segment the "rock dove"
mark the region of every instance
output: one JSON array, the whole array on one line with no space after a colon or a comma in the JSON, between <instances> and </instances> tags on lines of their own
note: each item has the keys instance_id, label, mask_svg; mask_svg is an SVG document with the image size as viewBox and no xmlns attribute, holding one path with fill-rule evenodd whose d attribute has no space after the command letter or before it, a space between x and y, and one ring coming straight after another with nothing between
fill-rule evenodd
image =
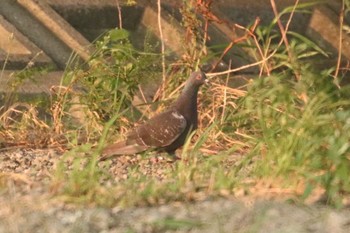
<instances>
[{"instance_id":1,"label":"rock dove","mask_svg":"<svg viewBox=\"0 0 350 233\"><path fill-rule=\"evenodd\" d=\"M208 81L205 74L201 71L197 71L192 73L186 83L182 92L175 102L165 111L153 117L141 125L129 132L125 141L118 142L106 147L102 152L100 162L114 155L136 154L151 149L159 151L164 151L170 154L174 154L176 149L177 149L183 145L188 135L197 128L198 117L197 108L197 94L200 86Z\"/></svg>"}]
</instances>

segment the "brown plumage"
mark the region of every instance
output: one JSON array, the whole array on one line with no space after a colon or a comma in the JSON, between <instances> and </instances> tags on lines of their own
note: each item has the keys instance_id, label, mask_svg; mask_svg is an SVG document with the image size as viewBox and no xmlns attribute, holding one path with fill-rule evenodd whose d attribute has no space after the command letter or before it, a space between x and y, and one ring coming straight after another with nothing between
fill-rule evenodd
<instances>
[{"instance_id":1,"label":"brown plumage","mask_svg":"<svg viewBox=\"0 0 350 233\"><path fill-rule=\"evenodd\" d=\"M136 128L129 132L125 141L118 142L106 147L103 151L100 160L104 160L115 155L135 154L150 149L154 149L160 151L164 151L173 154L175 150L182 146L190 133L197 128L198 115L197 110L197 94L200 86L207 81L205 74L200 71L192 73L187 81L181 94L175 102L165 111L155 116Z\"/></svg>"}]
</instances>

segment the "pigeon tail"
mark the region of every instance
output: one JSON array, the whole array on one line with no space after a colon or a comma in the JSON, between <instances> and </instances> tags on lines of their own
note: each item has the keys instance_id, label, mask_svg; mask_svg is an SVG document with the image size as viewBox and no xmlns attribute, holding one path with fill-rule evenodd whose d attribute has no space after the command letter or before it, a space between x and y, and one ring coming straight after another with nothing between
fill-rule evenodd
<instances>
[{"instance_id":1,"label":"pigeon tail","mask_svg":"<svg viewBox=\"0 0 350 233\"><path fill-rule=\"evenodd\" d=\"M99 161L103 161L113 156L118 155L129 155L139 153L144 151L148 149L149 147L147 146L135 144L128 145L127 146L126 141L121 141L106 147L102 152L102 156L100 157Z\"/></svg>"}]
</instances>

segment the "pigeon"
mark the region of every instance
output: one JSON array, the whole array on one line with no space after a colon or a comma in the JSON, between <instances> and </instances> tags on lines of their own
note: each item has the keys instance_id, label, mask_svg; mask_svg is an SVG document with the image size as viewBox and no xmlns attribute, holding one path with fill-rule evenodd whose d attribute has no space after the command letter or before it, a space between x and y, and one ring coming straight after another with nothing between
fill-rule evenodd
<instances>
[{"instance_id":1,"label":"pigeon","mask_svg":"<svg viewBox=\"0 0 350 233\"><path fill-rule=\"evenodd\" d=\"M100 162L116 155L128 155L140 153L149 150L154 150L174 155L176 150L184 144L188 135L196 129L197 129L198 120L197 105L197 96L200 86L208 82L205 74L201 71L197 71L192 73L186 82L181 94L171 106L163 112L151 118L143 124L139 125L127 134L126 140L110 145L103 149Z\"/></svg>"}]
</instances>

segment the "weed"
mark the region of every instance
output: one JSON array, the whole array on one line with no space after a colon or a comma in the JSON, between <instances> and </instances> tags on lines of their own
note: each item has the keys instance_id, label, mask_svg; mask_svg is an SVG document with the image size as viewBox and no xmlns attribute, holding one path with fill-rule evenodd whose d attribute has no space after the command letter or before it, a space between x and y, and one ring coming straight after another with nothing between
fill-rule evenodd
<instances>
[{"instance_id":1,"label":"weed","mask_svg":"<svg viewBox=\"0 0 350 233\"><path fill-rule=\"evenodd\" d=\"M292 176L296 179L305 179L310 184L315 186L321 184L325 189L332 200L335 194L333 182L337 182L337 188L347 190L347 173L350 169L348 144L349 136L346 130L348 124L344 121L349 115L348 88L337 89L333 83L331 77L320 74L301 73L304 81L291 81L284 75L266 77L258 80L250 87L247 94L239 105L240 113L232 116L240 129L249 132L253 138L252 143L255 154L263 144L264 151L255 155L259 157L254 173L261 177L268 176L281 176L288 177ZM302 88L308 97L308 102L304 103L299 97L299 88L304 85L310 88ZM328 83L312 83L317 80Z\"/></svg>"}]
</instances>

